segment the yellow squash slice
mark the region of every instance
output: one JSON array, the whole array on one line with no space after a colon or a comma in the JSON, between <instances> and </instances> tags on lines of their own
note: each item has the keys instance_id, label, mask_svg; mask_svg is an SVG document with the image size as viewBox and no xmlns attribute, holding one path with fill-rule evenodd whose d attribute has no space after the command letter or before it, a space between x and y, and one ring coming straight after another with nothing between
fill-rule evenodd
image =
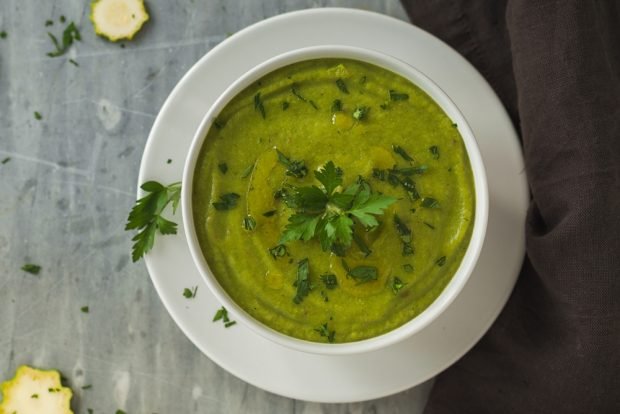
<instances>
[{"instance_id":1,"label":"yellow squash slice","mask_svg":"<svg viewBox=\"0 0 620 414\"><path fill-rule=\"evenodd\" d=\"M62 386L59 372L52 370L40 370L25 366L19 366L14 378L1 384L0 388L3 398L0 404L0 414L74 414L70 407L70 401L72 397L71 389Z\"/></svg>"},{"instance_id":2,"label":"yellow squash slice","mask_svg":"<svg viewBox=\"0 0 620 414\"><path fill-rule=\"evenodd\" d=\"M123 39L130 40L140 30L143 25L150 18L145 8L143 0L94 0L91 4L91 13L90 18L93 23L96 34L104 37L114 42Z\"/></svg>"}]
</instances>

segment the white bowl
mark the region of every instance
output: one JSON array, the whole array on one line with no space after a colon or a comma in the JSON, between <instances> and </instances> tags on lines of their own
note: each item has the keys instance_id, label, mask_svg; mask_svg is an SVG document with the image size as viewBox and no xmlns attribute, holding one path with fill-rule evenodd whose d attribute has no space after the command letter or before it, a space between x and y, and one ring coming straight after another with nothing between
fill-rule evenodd
<instances>
[{"instance_id":1,"label":"white bowl","mask_svg":"<svg viewBox=\"0 0 620 414\"><path fill-rule=\"evenodd\" d=\"M274 342L300 351L326 355L346 355L377 350L403 340L425 328L445 310L461 291L476 265L485 237L488 215L488 192L485 169L475 138L465 119L454 103L433 81L413 67L395 58L373 50L347 46L326 45L297 49L274 57L253 68L228 87L216 101L205 116L194 137L184 167L181 199L183 223L192 257L203 279L216 298L233 314L234 318L262 336ZM457 125L463 139L473 173L475 192L475 205L474 226L469 244L461 263L451 280L438 297L420 314L398 328L378 336L360 341L336 344L306 341L283 334L254 319L233 300L221 286L212 272L200 248L195 229L192 205L192 194L194 171L199 154L209 129L223 108L239 93L261 77L280 68L297 62L321 58L336 58L353 59L376 65L406 78L427 93Z\"/></svg>"}]
</instances>

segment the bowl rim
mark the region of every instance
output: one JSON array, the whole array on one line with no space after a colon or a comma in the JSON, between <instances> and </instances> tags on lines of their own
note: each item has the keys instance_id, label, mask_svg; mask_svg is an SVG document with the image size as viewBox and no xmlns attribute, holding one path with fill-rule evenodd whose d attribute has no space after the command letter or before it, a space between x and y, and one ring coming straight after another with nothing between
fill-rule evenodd
<instances>
[{"instance_id":1,"label":"bowl rim","mask_svg":"<svg viewBox=\"0 0 620 414\"><path fill-rule=\"evenodd\" d=\"M253 67L225 89L208 110L195 133L184 164L181 193L181 206L183 226L192 258L203 280L214 295L231 314L244 325L263 337L283 346L304 352L325 355L349 355L381 349L406 339L425 328L451 304L462 290L474 269L483 246L488 219L488 189L485 169L476 139L468 123L456 105L432 79L411 65L377 50L343 45L322 45L295 49L272 57ZM466 149L472 171L475 194L474 226L468 246L459 266L438 297L418 315L396 328L380 335L358 341L332 344L308 341L284 334L258 321L237 304L219 284L203 254L196 234L193 214L192 199L194 173L198 157L209 130L222 109L239 93L261 77L282 67L302 61L322 58L333 58L352 59L372 64L404 77L422 90L434 100L451 120L456 123Z\"/></svg>"}]
</instances>

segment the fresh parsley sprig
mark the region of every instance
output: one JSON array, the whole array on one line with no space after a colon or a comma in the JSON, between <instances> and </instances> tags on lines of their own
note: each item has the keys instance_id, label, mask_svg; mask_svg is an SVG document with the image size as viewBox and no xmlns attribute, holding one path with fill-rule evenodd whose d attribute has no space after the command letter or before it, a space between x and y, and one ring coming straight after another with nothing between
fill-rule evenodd
<instances>
[{"instance_id":1,"label":"fresh parsley sprig","mask_svg":"<svg viewBox=\"0 0 620 414\"><path fill-rule=\"evenodd\" d=\"M171 202L174 215L179 204L180 199L181 183L178 182L165 186L158 182L154 181L148 181L139 188L149 193L138 200L130 212L128 218L125 230L140 230L132 239L134 242L132 249L132 261L136 262L152 249L156 233L158 232L163 235L170 234L176 234L177 230L177 224L162 217L162 213Z\"/></svg>"},{"instance_id":2,"label":"fresh parsley sprig","mask_svg":"<svg viewBox=\"0 0 620 414\"><path fill-rule=\"evenodd\" d=\"M297 211L291 216L280 241L282 244L292 240L302 240L306 241L317 237L324 251L328 251L335 245L350 246L353 239L353 227L356 221L369 230L379 224L375 216L383 214L384 210L396 201L394 197L373 193L368 183L361 179L342 190L343 178L343 171L330 161L319 170L314 172L315 178L322 184L321 189L317 186L297 187L287 187L282 197L287 206Z\"/></svg>"}]
</instances>

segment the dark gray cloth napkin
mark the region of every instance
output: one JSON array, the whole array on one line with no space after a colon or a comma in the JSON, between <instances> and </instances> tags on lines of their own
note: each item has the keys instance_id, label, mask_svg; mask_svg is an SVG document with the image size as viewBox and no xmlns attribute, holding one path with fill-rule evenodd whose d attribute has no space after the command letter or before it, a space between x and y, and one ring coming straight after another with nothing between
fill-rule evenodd
<instances>
[{"instance_id":1,"label":"dark gray cloth napkin","mask_svg":"<svg viewBox=\"0 0 620 414\"><path fill-rule=\"evenodd\" d=\"M412 22L442 39L463 54L487 79L503 102L521 135L528 179L532 196L526 226L527 255L516 287L507 305L490 330L468 354L437 378L426 409L427 414L465 413L620 413L620 0L475 0L402 0Z\"/></svg>"}]
</instances>

